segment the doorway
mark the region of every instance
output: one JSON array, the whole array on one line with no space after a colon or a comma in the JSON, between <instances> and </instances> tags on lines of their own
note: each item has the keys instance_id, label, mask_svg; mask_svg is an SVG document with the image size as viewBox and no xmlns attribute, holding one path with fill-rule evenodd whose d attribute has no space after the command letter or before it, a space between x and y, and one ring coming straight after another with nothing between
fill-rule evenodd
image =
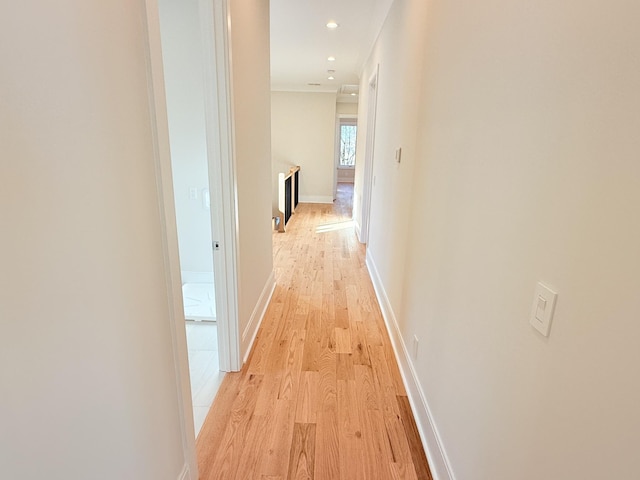
<instances>
[{"instance_id":1,"label":"doorway","mask_svg":"<svg viewBox=\"0 0 640 480\"><path fill-rule=\"evenodd\" d=\"M228 73L227 54L227 3L223 1L201 0L158 0L159 33L162 59L162 78L164 85L164 100L167 117L173 189L165 189L164 204L173 201L179 258L172 261L172 276L180 278L182 298L174 300L183 307L183 314L175 319L184 329L187 345L191 393L190 397L196 437L205 419L225 372L239 369L239 354L237 308L235 214L233 199L235 195L231 122L226 113L229 99L226 80ZM153 75L160 75L157 68Z\"/></svg>"},{"instance_id":2,"label":"doorway","mask_svg":"<svg viewBox=\"0 0 640 480\"><path fill-rule=\"evenodd\" d=\"M353 114L338 114L336 121L336 131L334 173L334 201L340 197L342 202L349 201L351 204L353 200L353 186L355 177L356 155L357 119L357 115Z\"/></svg>"},{"instance_id":3,"label":"doorway","mask_svg":"<svg viewBox=\"0 0 640 480\"><path fill-rule=\"evenodd\" d=\"M377 98L377 89L379 66L377 66L375 72L370 78L368 85L367 120L366 127L366 139L365 152L364 173L362 198L360 208L361 221L360 222L360 227L356 226L356 232L361 243L367 244L369 236L371 201L371 195L375 180L373 172L374 153L376 120Z\"/></svg>"}]
</instances>

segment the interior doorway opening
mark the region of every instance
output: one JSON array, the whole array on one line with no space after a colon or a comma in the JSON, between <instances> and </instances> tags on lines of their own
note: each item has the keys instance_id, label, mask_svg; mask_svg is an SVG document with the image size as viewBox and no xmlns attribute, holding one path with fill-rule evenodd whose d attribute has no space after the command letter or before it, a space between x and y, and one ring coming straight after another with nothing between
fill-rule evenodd
<instances>
[{"instance_id":1,"label":"interior doorway opening","mask_svg":"<svg viewBox=\"0 0 640 480\"><path fill-rule=\"evenodd\" d=\"M339 114L336 121L336 140L334 174L334 200L338 200L339 195L342 201L347 200L352 203L353 199L353 187L355 176L357 137L357 115L353 114ZM345 199L345 195L350 195L349 199Z\"/></svg>"},{"instance_id":2,"label":"interior doorway opening","mask_svg":"<svg viewBox=\"0 0 640 480\"><path fill-rule=\"evenodd\" d=\"M363 188L360 209L360 227L356 226L356 232L361 243L368 244L370 223L371 201L371 196L374 180L373 169L376 121L377 101L377 88L379 65L376 70L370 78L368 92L366 132L366 140L364 162L364 177L362 187Z\"/></svg>"},{"instance_id":3,"label":"interior doorway opening","mask_svg":"<svg viewBox=\"0 0 640 480\"><path fill-rule=\"evenodd\" d=\"M189 367L194 426L196 437L200 430L224 376L221 367L218 328L218 320L226 320L218 314L215 286L220 282L215 281L213 245L212 203L206 118L205 45L206 32L202 16L200 0L159 0L158 4L169 139L181 282Z\"/></svg>"}]
</instances>

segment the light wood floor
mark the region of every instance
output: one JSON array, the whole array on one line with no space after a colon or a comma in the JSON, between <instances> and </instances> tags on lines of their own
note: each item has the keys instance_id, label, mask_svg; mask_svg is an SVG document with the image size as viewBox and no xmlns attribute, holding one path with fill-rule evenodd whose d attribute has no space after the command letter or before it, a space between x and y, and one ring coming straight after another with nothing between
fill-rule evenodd
<instances>
[{"instance_id":1,"label":"light wood floor","mask_svg":"<svg viewBox=\"0 0 640 480\"><path fill-rule=\"evenodd\" d=\"M427 462L365 263L365 248L357 242L351 222L350 186L341 184L335 205L301 204L287 226L287 233L274 234L274 258L277 286L248 361L241 372L226 375L197 441L200 480L247 480L325 479L330 480L389 479L431 479Z\"/></svg>"}]
</instances>

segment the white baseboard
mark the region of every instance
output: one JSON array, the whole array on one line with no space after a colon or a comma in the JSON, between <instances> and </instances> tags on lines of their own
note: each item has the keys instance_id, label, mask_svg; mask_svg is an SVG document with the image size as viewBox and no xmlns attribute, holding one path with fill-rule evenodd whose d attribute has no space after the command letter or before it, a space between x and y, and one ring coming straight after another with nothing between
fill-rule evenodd
<instances>
[{"instance_id":1,"label":"white baseboard","mask_svg":"<svg viewBox=\"0 0 640 480\"><path fill-rule=\"evenodd\" d=\"M402 336L394 313L383 285L376 266L368 248L366 258L366 263L386 325L399 366L403 380L418 429L434 480L456 480L424 393L420 385L408 350Z\"/></svg>"},{"instance_id":2,"label":"white baseboard","mask_svg":"<svg viewBox=\"0 0 640 480\"><path fill-rule=\"evenodd\" d=\"M300 196L299 198L299 202L302 203L313 203L328 204L332 204L334 199L333 200L333 196L329 195L330 196Z\"/></svg>"},{"instance_id":3,"label":"white baseboard","mask_svg":"<svg viewBox=\"0 0 640 480\"><path fill-rule=\"evenodd\" d=\"M243 358L243 364L245 363L250 352L272 296L276 285L274 272L272 271L267 281L251 315L249 322L242 335L241 350Z\"/></svg>"}]
</instances>

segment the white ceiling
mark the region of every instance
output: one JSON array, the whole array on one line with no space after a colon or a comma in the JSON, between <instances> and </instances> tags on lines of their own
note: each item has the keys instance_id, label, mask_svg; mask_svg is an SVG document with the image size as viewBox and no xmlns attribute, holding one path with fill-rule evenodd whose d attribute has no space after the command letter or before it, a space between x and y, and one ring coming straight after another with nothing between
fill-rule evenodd
<instances>
[{"instance_id":1,"label":"white ceiling","mask_svg":"<svg viewBox=\"0 0 640 480\"><path fill-rule=\"evenodd\" d=\"M283 91L310 91L337 92L344 85L358 85L360 69L366 60L387 14L393 0L271 0L271 80L272 90ZM336 30L330 30L325 26L331 19L340 25ZM328 69L335 70L335 80L328 80ZM330 56L337 58L333 63L326 59ZM321 86L310 86L309 83L319 83Z\"/></svg>"}]
</instances>

